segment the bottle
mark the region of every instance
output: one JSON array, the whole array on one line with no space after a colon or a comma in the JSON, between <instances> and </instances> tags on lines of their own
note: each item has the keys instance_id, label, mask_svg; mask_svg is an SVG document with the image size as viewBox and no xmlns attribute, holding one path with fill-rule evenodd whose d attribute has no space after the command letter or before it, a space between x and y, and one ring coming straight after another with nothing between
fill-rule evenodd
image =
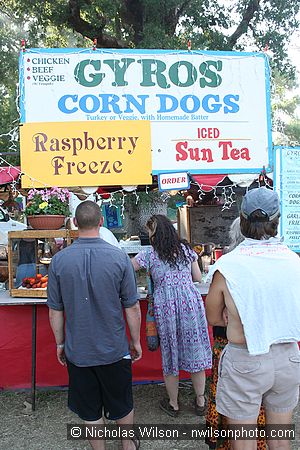
<instances>
[{"instance_id":1,"label":"bottle","mask_svg":"<svg viewBox=\"0 0 300 450\"><path fill-rule=\"evenodd\" d=\"M48 239L45 239L44 246L43 254L42 255L40 259L40 262L45 265L49 265L51 262L52 256L50 244Z\"/></svg>"}]
</instances>

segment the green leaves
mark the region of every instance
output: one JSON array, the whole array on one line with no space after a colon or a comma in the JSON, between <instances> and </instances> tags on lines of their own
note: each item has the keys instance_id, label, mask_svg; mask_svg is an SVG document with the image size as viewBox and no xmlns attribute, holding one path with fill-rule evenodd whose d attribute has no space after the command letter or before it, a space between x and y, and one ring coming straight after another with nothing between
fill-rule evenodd
<instances>
[{"instance_id":1,"label":"green leaves","mask_svg":"<svg viewBox=\"0 0 300 450\"><path fill-rule=\"evenodd\" d=\"M192 49L261 51L268 45L273 54L271 66L289 79L295 79L295 70L287 58L287 54L289 38L299 25L297 18L300 10L300 0L283 1L279 0L235 0L228 2L213 0L82 0L0 0L0 149L5 150L18 149L18 143L9 132L18 122L19 117L15 103L17 97L16 88L18 81L18 55L22 38L26 38L26 47L92 47L93 38L97 38L98 47L107 48L146 48L187 49L187 40L192 39Z\"/></svg>"}]
</instances>

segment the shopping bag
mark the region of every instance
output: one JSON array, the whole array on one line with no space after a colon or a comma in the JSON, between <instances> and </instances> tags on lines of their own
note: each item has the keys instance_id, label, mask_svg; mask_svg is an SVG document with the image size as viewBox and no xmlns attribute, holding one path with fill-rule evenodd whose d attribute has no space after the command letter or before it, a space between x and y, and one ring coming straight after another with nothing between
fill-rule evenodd
<instances>
[{"instance_id":1,"label":"shopping bag","mask_svg":"<svg viewBox=\"0 0 300 450\"><path fill-rule=\"evenodd\" d=\"M147 297L148 305L146 317L146 336L147 346L149 351L156 351L159 347L159 338L157 330L156 325L154 314L154 310L153 289L153 283L150 273L147 277L148 279L148 295Z\"/></svg>"}]
</instances>

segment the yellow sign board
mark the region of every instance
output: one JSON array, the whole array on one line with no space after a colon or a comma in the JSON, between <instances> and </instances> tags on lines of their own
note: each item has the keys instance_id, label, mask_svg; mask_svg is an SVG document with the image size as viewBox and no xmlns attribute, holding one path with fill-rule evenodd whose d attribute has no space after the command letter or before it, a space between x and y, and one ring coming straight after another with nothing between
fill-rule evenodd
<instances>
[{"instance_id":1,"label":"yellow sign board","mask_svg":"<svg viewBox=\"0 0 300 450\"><path fill-rule=\"evenodd\" d=\"M21 169L24 174L22 178L22 188L49 186L69 187L76 186L98 186L150 184L152 182L151 137L149 121L133 121L64 122L28 123L22 125L20 131Z\"/></svg>"}]
</instances>

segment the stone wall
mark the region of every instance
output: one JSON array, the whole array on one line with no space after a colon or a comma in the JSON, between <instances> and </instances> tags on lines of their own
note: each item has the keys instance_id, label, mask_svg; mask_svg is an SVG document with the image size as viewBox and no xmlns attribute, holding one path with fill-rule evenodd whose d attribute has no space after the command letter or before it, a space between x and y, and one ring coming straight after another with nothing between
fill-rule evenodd
<instances>
[{"instance_id":1,"label":"stone wall","mask_svg":"<svg viewBox=\"0 0 300 450\"><path fill-rule=\"evenodd\" d=\"M239 216L238 208L235 202L230 209L226 209L222 212L222 206L213 206L209 205L186 208L189 216L190 238L192 245L211 242L219 246L223 247L229 244L229 239L228 234L230 226L234 219Z\"/></svg>"},{"instance_id":2,"label":"stone wall","mask_svg":"<svg viewBox=\"0 0 300 450\"><path fill-rule=\"evenodd\" d=\"M136 197L133 195L127 197L125 205L125 222L124 227L128 236L136 235L140 235L141 233L145 233L145 225L147 221L152 215L156 214L160 214L167 215L167 209L168 203L161 198L161 193L157 193L148 195L140 195L140 199L136 204Z\"/></svg>"}]
</instances>

